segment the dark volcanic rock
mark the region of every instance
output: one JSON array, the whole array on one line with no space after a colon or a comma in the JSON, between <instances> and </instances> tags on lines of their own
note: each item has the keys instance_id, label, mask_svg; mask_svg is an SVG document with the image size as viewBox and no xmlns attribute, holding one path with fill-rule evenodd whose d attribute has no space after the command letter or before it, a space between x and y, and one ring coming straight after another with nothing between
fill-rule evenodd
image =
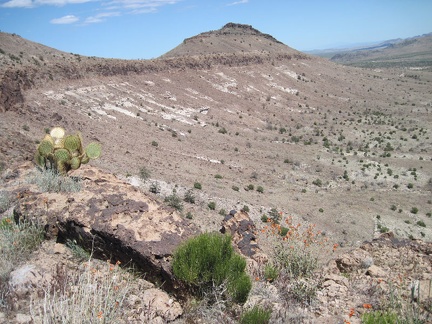
<instances>
[{"instance_id":1,"label":"dark volcanic rock","mask_svg":"<svg viewBox=\"0 0 432 324\"><path fill-rule=\"evenodd\" d=\"M81 191L76 193L42 193L34 185L21 186L13 193L19 198L14 212L16 219L23 218L38 222L46 228L48 238L56 238L60 243L69 240L75 241L80 245L89 250L93 250L94 256L105 260L119 261L123 264L136 266L145 273L147 278L159 282L164 282L164 288L170 290L176 286L171 272L170 261L173 251L183 240L197 233L197 228L175 212L164 209L155 201L151 199L134 187L118 179L112 175L90 167L73 174L85 180Z\"/></svg>"}]
</instances>

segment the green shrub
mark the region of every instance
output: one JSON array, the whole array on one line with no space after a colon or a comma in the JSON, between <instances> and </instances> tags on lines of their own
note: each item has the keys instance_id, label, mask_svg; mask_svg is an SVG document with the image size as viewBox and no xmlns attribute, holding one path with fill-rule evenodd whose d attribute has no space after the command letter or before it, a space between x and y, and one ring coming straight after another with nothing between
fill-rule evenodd
<instances>
[{"instance_id":1,"label":"green shrub","mask_svg":"<svg viewBox=\"0 0 432 324\"><path fill-rule=\"evenodd\" d=\"M164 201L168 206L173 208L177 210L178 211L182 211L183 209L183 205L179 196L175 193L174 193L170 195L166 197L165 197Z\"/></svg>"},{"instance_id":2,"label":"green shrub","mask_svg":"<svg viewBox=\"0 0 432 324\"><path fill-rule=\"evenodd\" d=\"M187 190L184 196L184 201L188 203L194 204L195 202L195 197L192 190L188 190L188 192Z\"/></svg>"},{"instance_id":3,"label":"green shrub","mask_svg":"<svg viewBox=\"0 0 432 324\"><path fill-rule=\"evenodd\" d=\"M280 221L282 217L282 213L280 212L275 208L271 208L269 212L268 211L268 216L271 218L274 223L279 224Z\"/></svg>"},{"instance_id":4,"label":"green shrub","mask_svg":"<svg viewBox=\"0 0 432 324\"><path fill-rule=\"evenodd\" d=\"M213 177L217 179L222 179L223 178L222 175L218 174L217 174Z\"/></svg>"},{"instance_id":5,"label":"green shrub","mask_svg":"<svg viewBox=\"0 0 432 324\"><path fill-rule=\"evenodd\" d=\"M235 301L241 303L245 302L251 288L252 284L250 279L245 272L246 262L244 258L234 252L231 242L231 237L227 235L222 235L218 233L204 233L185 242L174 252L172 266L174 275L180 280L186 283L193 289L204 293L213 287L214 285L219 286L223 284L227 284L227 293Z\"/></svg>"},{"instance_id":6,"label":"green shrub","mask_svg":"<svg viewBox=\"0 0 432 324\"><path fill-rule=\"evenodd\" d=\"M219 214L222 216L226 216L227 214L226 210L224 209L220 209Z\"/></svg>"},{"instance_id":7,"label":"green shrub","mask_svg":"<svg viewBox=\"0 0 432 324\"><path fill-rule=\"evenodd\" d=\"M268 218L269 219L267 215L263 214L261 217L261 221L265 223L268 222Z\"/></svg>"},{"instance_id":8,"label":"green shrub","mask_svg":"<svg viewBox=\"0 0 432 324\"><path fill-rule=\"evenodd\" d=\"M192 219L193 217L192 213L189 211L188 213L187 211L186 218L188 219Z\"/></svg>"},{"instance_id":9,"label":"green shrub","mask_svg":"<svg viewBox=\"0 0 432 324\"><path fill-rule=\"evenodd\" d=\"M227 130L223 127L219 129L218 132L222 134L226 134L227 132Z\"/></svg>"},{"instance_id":10,"label":"green shrub","mask_svg":"<svg viewBox=\"0 0 432 324\"><path fill-rule=\"evenodd\" d=\"M253 190L254 190L254 185L252 184L250 184L246 187L245 188L246 191Z\"/></svg>"},{"instance_id":11,"label":"green shrub","mask_svg":"<svg viewBox=\"0 0 432 324\"><path fill-rule=\"evenodd\" d=\"M250 211L249 207L246 205L245 204L241 210L247 213Z\"/></svg>"},{"instance_id":12,"label":"green shrub","mask_svg":"<svg viewBox=\"0 0 432 324\"><path fill-rule=\"evenodd\" d=\"M264 277L266 281L273 282L279 275L279 269L273 265L268 263L265 265L264 272Z\"/></svg>"},{"instance_id":13,"label":"green shrub","mask_svg":"<svg viewBox=\"0 0 432 324\"><path fill-rule=\"evenodd\" d=\"M234 186L233 184L232 189L232 190L237 191L239 191L239 187L238 186Z\"/></svg>"},{"instance_id":14,"label":"green shrub","mask_svg":"<svg viewBox=\"0 0 432 324\"><path fill-rule=\"evenodd\" d=\"M141 180L145 182L146 181L150 178L151 173L150 172L146 167L142 167L139 171L139 176Z\"/></svg>"},{"instance_id":15,"label":"green shrub","mask_svg":"<svg viewBox=\"0 0 432 324\"><path fill-rule=\"evenodd\" d=\"M424 221L420 220L418 221L417 221L416 225L417 223L417 225L422 227L426 227L426 223L425 225Z\"/></svg>"},{"instance_id":16,"label":"green shrub","mask_svg":"<svg viewBox=\"0 0 432 324\"><path fill-rule=\"evenodd\" d=\"M207 205L210 210L215 210L216 208L216 203L212 201L207 204L209 205Z\"/></svg>"},{"instance_id":17,"label":"green shrub","mask_svg":"<svg viewBox=\"0 0 432 324\"><path fill-rule=\"evenodd\" d=\"M418 208L416 207L412 207L410 211L411 213L416 214L418 213Z\"/></svg>"},{"instance_id":18,"label":"green shrub","mask_svg":"<svg viewBox=\"0 0 432 324\"><path fill-rule=\"evenodd\" d=\"M247 311L245 311L241 317L240 322L242 324L265 324L269 323L271 316L271 310L269 310L262 308L258 306L254 306L253 308Z\"/></svg>"},{"instance_id":19,"label":"green shrub","mask_svg":"<svg viewBox=\"0 0 432 324\"><path fill-rule=\"evenodd\" d=\"M197 182L194 183L194 188L200 190L202 189L202 187L201 183Z\"/></svg>"},{"instance_id":20,"label":"green shrub","mask_svg":"<svg viewBox=\"0 0 432 324\"><path fill-rule=\"evenodd\" d=\"M264 192L264 188L262 186L258 186L256 190L257 192L262 193Z\"/></svg>"},{"instance_id":21,"label":"green shrub","mask_svg":"<svg viewBox=\"0 0 432 324\"><path fill-rule=\"evenodd\" d=\"M390 311L382 311L376 310L378 311L367 312L369 313L364 313L361 318L363 324L390 324L397 323L398 319L398 315Z\"/></svg>"},{"instance_id":22,"label":"green shrub","mask_svg":"<svg viewBox=\"0 0 432 324\"><path fill-rule=\"evenodd\" d=\"M158 142L156 141L152 141L151 144L152 146L157 147L158 147Z\"/></svg>"},{"instance_id":23,"label":"green shrub","mask_svg":"<svg viewBox=\"0 0 432 324\"><path fill-rule=\"evenodd\" d=\"M313 181L312 184L317 185L315 186L321 187L322 185L322 181L319 179L317 179Z\"/></svg>"}]
</instances>

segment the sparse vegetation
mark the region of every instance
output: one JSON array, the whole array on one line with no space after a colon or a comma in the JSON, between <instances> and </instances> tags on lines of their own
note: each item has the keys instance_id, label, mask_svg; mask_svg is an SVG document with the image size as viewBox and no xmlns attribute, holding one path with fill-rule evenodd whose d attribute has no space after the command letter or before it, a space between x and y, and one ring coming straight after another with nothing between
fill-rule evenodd
<instances>
[{"instance_id":1,"label":"sparse vegetation","mask_svg":"<svg viewBox=\"0 0 432 324\"><path fill-rule=\"evenodd\" d=\"M208 203L207 207L211 210L215 210L216 208L216 203L213 201L212 201Z\"/></svg>"},{"instance_id":2,"label":"sparse vegetation","mask_svg":"<svg viewBox=\"0 0 432 324\"><path fill-rule=\"evenodd\" d=\"M241 303L245 302L252 286L251 281L245 271L246 261L241 257L235 253L231 245L231 237L217 233L204 233L194 238L190 239L182 245L174 252L172 266L174 274L178 279L188 284L195 293L202 294L209 290L214 286L226 285L226 294L236 302Z\"/></svg>"}]
</instances>

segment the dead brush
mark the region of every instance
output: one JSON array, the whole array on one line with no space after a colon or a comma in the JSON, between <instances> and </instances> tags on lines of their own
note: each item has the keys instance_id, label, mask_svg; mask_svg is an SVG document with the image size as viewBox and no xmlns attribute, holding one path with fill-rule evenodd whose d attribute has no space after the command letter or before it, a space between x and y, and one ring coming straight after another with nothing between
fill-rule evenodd
<instances>
[{"instance_id":1,"label":"dead brush","mask_svg":"<svg viewBox=\"0 0 432 324\"><path fill-rule=\"evenodd\" d=\"M271 219L268 219L266 224L262 230L273 247L271 257L272 263L277 269L279 274L276 278L272 278L279 289L281 296L286 300L293 300L303 304L310 305L315 298L321 282L320 276L316 274L319 264L319 259L324 251L331 253L331 247L328 243L328 239L322 235L320 231L316 231L314 223L304 227L300 224L294 224L291 216L284 219L284 226L275 222Z\"/></svg>"}]
</instances>

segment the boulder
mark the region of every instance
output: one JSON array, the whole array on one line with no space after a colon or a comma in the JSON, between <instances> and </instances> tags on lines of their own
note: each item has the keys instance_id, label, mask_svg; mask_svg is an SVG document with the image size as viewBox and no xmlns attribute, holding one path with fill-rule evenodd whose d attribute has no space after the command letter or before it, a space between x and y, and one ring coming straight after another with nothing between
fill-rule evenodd
<instances>
[{"instance_id":1,"label":"boulder","mask_svg":"<svg viewBox=\"0 0 432 324\"><path fill-rule=\"evenodd\" d=\"M110 174L96 168L85 165L70 176L81 179L82 187L80 191L68 193L42 192L34 185L24 184L12 189L12 195L17 198L14 216L17 222L21 217L45 226L47 236L56 240L61 243L71 240L89 251L93 251L93 256L104 260L119 261L123 264L133 265L145 273L147 278L155 282L163 282L165 289L172 290L176 285L175 281L171 272L170 261L173 251L184 240L198 233L198 228L173 210L165 208L138 189ZM28 165L19 170L20 178L25 177L25 173L38 171Z\"/></svg>"}]
</instances>

